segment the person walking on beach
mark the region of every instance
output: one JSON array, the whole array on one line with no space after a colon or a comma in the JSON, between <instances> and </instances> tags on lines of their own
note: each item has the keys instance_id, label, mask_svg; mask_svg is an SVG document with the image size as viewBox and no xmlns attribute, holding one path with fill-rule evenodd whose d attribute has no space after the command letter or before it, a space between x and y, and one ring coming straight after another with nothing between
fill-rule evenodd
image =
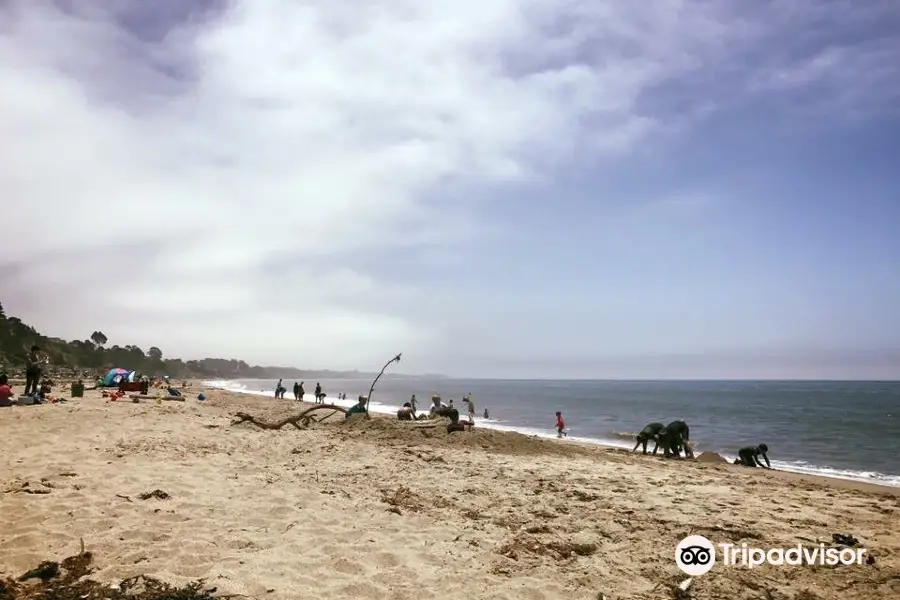
<instances>
[{"instance_id":1,"label":"person walking on beach","mask_svg":"<svg viewBox=\"0 0 900 600\"><path fill-rule=\"evenodd\" d=\"M561 412L557 411L555 414L557 419L556 426L558 434L558 438L562 438L567 435L565 431L565 424Z\"/></svg>"},{"instance_id":2,"label":"person walking on beach","mask_svg":"<svg viewBox=\"0 0 900 600\"><path fill-rule=\"evenodd\" d=\"M39 384L42 373L42 361L41 350L39 346L33 344L27 357L26 366L26 383L24 395L29 395L39 393Z\"/></svg>"}]
</instances>

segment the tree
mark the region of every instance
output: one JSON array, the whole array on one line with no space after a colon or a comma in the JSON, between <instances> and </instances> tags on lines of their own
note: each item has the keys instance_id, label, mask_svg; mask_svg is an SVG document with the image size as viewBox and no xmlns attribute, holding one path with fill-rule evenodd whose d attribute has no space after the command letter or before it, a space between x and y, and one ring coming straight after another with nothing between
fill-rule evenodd
<instances>
[{"instance_id":1,"label":"tree","mask_svg":"<svg viewBox=\"0 0 900 600\"><path fill-rule=\"evenodd\" d=\"M151 360L156 361L161 361L163 356L162 351L157 347L153 346L147 351L147 355Z\"/></svg>"},{"instance_id":2,"label":"tree","mask_svg":"<svg viewBox=\"0 0 900 600\"><path fill-rule=\"evenodd\" d=\"M96 346L101 347L105 345L108 341L108 338L100 331L94 331L91 335L91 340Z\"/></svg>"}]
</instances>

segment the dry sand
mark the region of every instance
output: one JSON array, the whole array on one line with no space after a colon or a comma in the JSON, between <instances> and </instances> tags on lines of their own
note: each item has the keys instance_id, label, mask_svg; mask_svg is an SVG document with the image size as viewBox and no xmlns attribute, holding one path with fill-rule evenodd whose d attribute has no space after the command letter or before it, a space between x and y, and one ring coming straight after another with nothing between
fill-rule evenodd
<instances>
[{"instance_id":1,"label":"dry sand","mask_svg":"<svg viewBox=\"0 0 900 600\"><path fill-rule=\"evenodd\" d=\"M231 415L240 410L273 420L299 411L296 403L208 390L209 402L108 402L93 391L66 404L0 409L0 575L17 575L45 559L59 559L77 552L80 538L96 557L95 578L113 581L144 573L177 583L204 577L221 592L274 600L304 598L417 599L598 599L672 599L674 585L685 579L674 563L674 545L690 531L714 540L769 548L830 541L832 532L857 536L876 559L875 565L730 568L719 565L694 581L690 598L784 600L900 598L900 503L895 489L739 468L725 464L673 461L486 430L448 435L439 429L419 431L389 420L321 423L306 430L263 431L249 424L230 425ZM140 494L160 489L170 498L141 500Z\"/></svg>"}]
</instances>

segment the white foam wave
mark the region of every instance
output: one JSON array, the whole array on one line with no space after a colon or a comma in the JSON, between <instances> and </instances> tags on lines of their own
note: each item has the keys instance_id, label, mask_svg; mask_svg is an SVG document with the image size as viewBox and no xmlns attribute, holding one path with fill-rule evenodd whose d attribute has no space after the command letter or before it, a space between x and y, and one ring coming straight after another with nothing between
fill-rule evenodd
<instances>
[{"instance_id":1,"label":"white foam wave","mask_svg":"<svg viewBox=\"0 0 900 600\"><path fill-rule=\"evenodd\" d=\"M814 465L801 461L777 461L772 461L773 468L801 474L821 476L893 487L900 487L900 477L869 471L857 471ZM476 417L474 422L481 427L494 430L520 433L525 435L547 439L558 439L555 429L546 429L508 425L501 420ZM203 381L206 386L224 390L272 398L274 397L274 389L250 390L243 384L229 380ZM620 439L608 439L574 436L570 434L564 439L568 441L629 450L633 447L633 442ZM386 405L372 399L369 408L370 412L385 414L395 414L400 405ZM356 403L355 397L342 400L327 395L324 402L348 408ZM737 455L720 454L724 458L733 463ZM695 447L696 454L703 452L703 448Z\"/></svg>"}]
</instances>

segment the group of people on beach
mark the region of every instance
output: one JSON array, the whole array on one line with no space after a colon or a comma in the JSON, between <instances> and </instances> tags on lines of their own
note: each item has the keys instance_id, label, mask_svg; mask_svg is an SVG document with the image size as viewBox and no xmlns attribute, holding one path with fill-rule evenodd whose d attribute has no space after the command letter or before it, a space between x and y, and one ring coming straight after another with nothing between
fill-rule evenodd
<instances>
[{"instance_id":1,"label":"group of people on beach","mask_svg":"<svg viewBox=\"0 0 900 600\"><path fill-rule=\"evenodd\" d=\"M50 362L38 345L32 345L26 359L25 380L25 390L21 396L16 397L9 382L8 375L4 373L0 374L0 407L9 407L17 404L22 405L40 404L44 403L52 392L53 380L43 376L44 366Z\"/></svg>"},{"instance_id":2,"label":"group of people on beach","mask_svg":"<svg viewBox=\"0 0 900 600\"><path fill-rule=\"evenodd\" d=\"M656 455L661 447L666 458L694 458L693 448L690 439L690 428L684 420L675 420L666 425L659 422L648 423L636 436L636 442L632 452L642 446L643 454L647 454L649 442L654 442L652 454ZM462 400L468 416L468 421L460 421L460 411L455 407L453 398L446 405L442 400L440 395L433 393L428 413L420 412L416 395L412 394L411 398L397 411L397 419L403 421L416 421L433 419L441 417L449 419L448 432L462 431L474 424L476 409L472 394L466 394ZM750 467L759 467L772 468L767 455L768 449L766 444L741 448L734 463ZM360 395L358 403L349 408L346 416L368 412L368 397ZM567 437L568 432L561 411L555 411L557 438ZM303 401L305 395L304 382L294 382L293 390L294 400ZM326 395L322 390L321 384L317 382L314 394L316 403L323 403ZM275 389L275 397L283 399L286 390L280 379ZM484 419L490 419L489 411L485 408L483 414ZM346 399L346 394L340 393L338 399Z\"/></svg>"},{"instance_id":3,"label":"group of people on beach","mask_svg":"<svg viewBox=\"0 0 900 600\"><path fill-rule=\"evenodd\" d=\"M647 454L647 448L650 441L655 442L652 454L656 455L659 448L662 447L665 457L680 458L682 450L687 458L694 458L692 445L690 441L689 425L684 420L677 420L665 425L656 421L647 425L636 435L636 443L631 452L635 452L639 446L642 446L643 454ZM757 446L749 446L741 448L738 452L738 458L734 460L734 464L752 467L763 467L762 461L765 461L765 468L772 468L767 456L768 446L764 443Z\"/></svg>"},{"instance_id":4,"label":"group of people on beach","mask_svg":"<svg viewBox=\"0 0 900 600\"><path fill-rule=\"evenodd\" d=\"M293 387L293 395L295 400L303 402L305 395L305 382L300 382L294 382ZM283 384L283 379L279 379L275 388L275 399L283 399L287 390ZM321 384L317 382L314 393L315 399L315 403L323 403L326 396L322 389ZM338 399L346 399L346 394L340 393Z\"/></svg>"},{"instance_id":5,"label":"group of people on beach","mask_svg":"<svg viewBox=\"0 0 900 600\"><path fill-rule=\"evenodd\" d=\"M454 400L450 399L448 404L444 404L439 394L432 395L431 401L431 405L427 414L419 413L418 401L414 393L409 400L398 411L397 415L399 420L421 420L438 417L446 417L451 415L454 411L458 415L459 411L454 405ZM469 421L474 423L476 412L475 404L471 394L466 394L461 401L465 404ZM490 419L489 411L486 407L483 412L483 419Z\"/></svg>"}]
</instances>

